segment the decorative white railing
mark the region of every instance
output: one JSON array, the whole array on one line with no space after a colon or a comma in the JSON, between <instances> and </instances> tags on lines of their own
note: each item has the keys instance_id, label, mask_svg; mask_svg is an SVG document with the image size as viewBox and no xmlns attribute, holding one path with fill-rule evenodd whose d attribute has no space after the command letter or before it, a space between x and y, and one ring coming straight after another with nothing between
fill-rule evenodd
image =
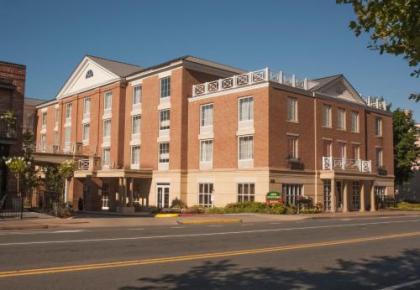
<instances>
[{"instance_id":1,"label":"decorative white railing","mask_svg":"<svg viewBox=\"0 0 420 290\"><path fill-rule=\"evenodd\" d=\"M96 170L100 167L99 164L100 164L99 159L99 157L96 157L92 156L88 158L79 159L77 165L78 170L87 170L91 171Z\"/></svg>"},{"instance_id":2,"label":"decorative white railing","mask_svg":"<svg viewBox=\"0 0 420 290\"><path fill-rule=\"evenodd\" d=\"M294 75L289 75L282 72L273 72L268 68L249 72L244 74L236 75L226 78L199 84L193 86L192 95L194 97L202 95L231 89L260 83L270 81L285 85L302 89L307 90L315 84L307 79L299 79Z\"/></svg>"},{"instance_id":3,"label":"decorative white railing","mask_svg":"<svg viewBox=\"0 0 420 290\"><path fill-rule=\"evenodd\" d=\"M88 159L81 159L79 160L78 161L78 169L81 170L89 170L90 160Z\"/></svg>"},{"instance_id":4,"label":"decorative white railing","mask_svg":"<svg viewBox=\"0 0 420 290\"><path fill-rule=\"evenodd\" d=\"M328 157L322 157L322 169L325 170L340 170L353 171L357 171L365 173L371 173L372 171L371 160L351 159L338 158Z\"/></svg>"},{"instance_id":5,"label":"decorative white railing","mask_svg":"<svg viewBox=\"0 0 420 290\"><path fill-rule=\"evenodd\" d=\"M366 104L370 107L375 108L381 110L388 111L388 109L386 101L381 97L374 97L368 96L370 97L365 98Z\"/></svg>"}]
</instances>

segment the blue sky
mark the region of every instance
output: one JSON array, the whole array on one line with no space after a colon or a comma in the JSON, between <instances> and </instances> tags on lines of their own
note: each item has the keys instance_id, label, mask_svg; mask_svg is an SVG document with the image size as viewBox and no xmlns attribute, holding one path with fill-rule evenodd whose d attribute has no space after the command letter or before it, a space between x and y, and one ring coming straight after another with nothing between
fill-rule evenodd
<instances>
[{"instance_id":1,"label":"blue sky","mask_svg":"<svg viewBox=\"0 0 420 290\"><path fill-rule=\"evenodd\" d=\"M334 1L291 1L223 1L219 0L203 1L165 1L161 0L145 1L88 1L42 1L0 0L0 25L1 29L0 60L27 64L27 96L46 99L54 98L59 89L85 54L91 54L145 66L156 64L180 56L188 54L251 70L267 67L296 74L302 77L315 78L342 72L362 95L383 96L396 107L411 108L415 113L416 119L420 122L420 105L408 100L409 92L420 91L420 79L408 76L412 70L402 58L388 55L382 55L366 48L368 41L367 37L356 38L348 28L348 23L354 16L350 6L337 5Z\"/></svg>"}]
</instances>

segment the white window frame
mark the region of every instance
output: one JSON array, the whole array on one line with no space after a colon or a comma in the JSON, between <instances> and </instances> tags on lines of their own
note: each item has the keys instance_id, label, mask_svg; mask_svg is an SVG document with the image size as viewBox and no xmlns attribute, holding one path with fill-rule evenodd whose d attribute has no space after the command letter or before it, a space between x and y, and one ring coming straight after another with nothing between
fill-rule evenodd
<instances>
[{"instance_id":1,"label":"white window frame","mask_svg":"<svg viewBox=\"0 0 420 290\"><path fill-rule=\"evenodd\" d=\"M327 104L323 104L322 111L322 127L327 128L332 128L332 106Z\"/></svg>"},{"instance_id":2,"label":"white window frame","mask_svg":"<svg viewBox=\"0 0 420 290\"><path fill-rule=\"evenodd\" d=\"M159 170L166 170L169 168L170 156L170 143L168 142L160 142L162 143L158 143L158 156ZM163 147L167 147L167 151L166 148Z\"/></svg>"},{"instance_id":3,"label":"white window frame","mask_svg":"<svg viewBox=\"0 0 420 290\"><path fill-rule=\"evenodd\" d=\"M358 144L352 144L352 158L355 160L360 160L360 145Z\"/></svg>"},{"instance_id":4,"label":"white window frame","mask_svg":"<svg viewBox=\"0 0 420 290\"><path fill-rule=\"evenodd\" d=\"M89 97L85 97L83 100L83 119L88 119L90 118L91 108L91 98Z\"/></svg>"},{"instance_id":5,"label":"white window frame","mask_svg":"<svg viewBox=\"0 0 420 290\"><path fill-rule=\"evenodd\" d=\"M203 139L205 140L200 140L200 165L207 164L205 165L210 165L213 163L213 159L214 143L213 139ZM204 149L207 149L209 145L211 146L211 150L209 151Z\"/></svg>"},{"instance_id":6,"label":"white window frame","mask_svg":"<svg viewBox=\"0 0 420 290\"><path fill-rule=\"evenodd\" d=\"M238 203L247 202L254 202L255 200L255 183L251 182L250 183L244 182L240 182L242 183L237 183L237 201Z\"/></svg>"},{"instance_id":7,"label":"white window frame","mask_svg":"<svg viewBox=\"0 0 420 290\"><path fill-rule=\"evenodd\" d=\"M384 166L383 161L383 148L379 147L377 147L375 151L376 166L379 168L379 167L383 167Z\"/></svg>"},{"instance_id":8,"label":"white window frame","mask_svg":"<svg viewBox=\"0 0 420 290\"><path fill-rule=\"evenodd\" d=\"M323 155L324 153L324 148L325 146L328 148L326 148L328 152L326 153L329 154L323 157L332 157L333 155L333 144L332 140L328 140L324 139L323 142L323 146L322 151L323 149ZM326 144L327 144L329 145L326 146Z\"/></svg>"},{"instance_id":9,"label":"white window frame","mask_svg":"<svg viewBox=\"0 0 420 290\"><path fill-rule=\"evenodd\" d=\"M210 182L206 182L202 183L198 183L198 194L197 198L198 198L197 202L200 207L213 207L213 200L214 184Z\"/></svg>"},{"instance_id":10,"label":"white window frame","mask_svg":"<svg viewBox=\"0 0 420 290\"><path fill-rule=\"evenodd\" d=\"M108 169L110 168L111 162L111 151L110 147L104 147L102 151L102 164L103 168ZM107 157L109 158L104 158Z\"/></svg>"},{"instance_id":11,"label":"white window frame","mask_svg":"<svg viewBox=\"0 0 420 290\"><path fill-rule=\"evenodd\" d=\"M85 145L89 144L90 134L90 123L86 123L82 124L82 139L83 145ZM86 133L86 128L88 128L87 131Z\"/></svg>"},{"instance_id":12,"label":"white window frame","mask_svg":"<svg viewBox=\"0 0 420 290\"><path fill-rule=\"evenodd\" d=\"M160 98L166 98L170 97L171 93L171 76L167 76L160 79Z\"/></svg>"},{"instance_id":13,"label":"white window frame","mask_svg":"<svg viewBox=\"0 0 420 290\"><path fill-rule=\"evenodd\" d=\"M40 139L40 148L41 152L46 152L47 143L46 140L46 134L41 134Z\"/></svg>"},{"instance_id":14,"label":"white window frame","mask_svg":"<svg viewBox=\"0 0 420 290\"><path fill-rule=\"evenodd\" d=\"M375 135L378 137L382 137L383 131L383 122L382 118L378 117L376 117L375 120Z\"/></svg>"},{"instance_id":15,"label":"white window frame","mask_svg":"<svg viewBox=\"0 0 420 290\"><path fill-rule=\"evenodd\" d=\"M239 123L244 122L253 122L254 118L254 99L251 95L246 97L242 97L238 99L238 119ZM242 105L247 103L245 102L249 102L248 106L242 109ZM244 114L244 111L248 111L246 112Z\"/></svg>"},{"instance_id":16,"label":"white window frame","mask_svg":"<svg viewBox=\"0 0 420 290\"><path fill-rule=\"evenodd\" d=\"M209 103L211 104L204 104L200 106L200 128L204 128L213 127L214 117L214 107L213 103ZM207 108L208 111L209 110L210 113L209 114L205 114Z\"/></svg>"},{"instance_id":17,"label":"white window frame","mask_svg":"<svg viewBox=\"0 0 420 290\"><path fill-rule=\"evenodd\" d=\"M283 184L282 185L282 192L285 196L285 200L286 204L291 205L295 205L297 204L297 200L299 196L304 196L304 185L302 184L289 183L285 183Z\"/></svg>"},{"instance_id":18,"label":"white window frame","mask_svg":"<svg viewBox=\"0 0 420 290\"><path fill-rule=\"evenodd\" d=\"M69 125L71 125L72 113L72 103L66 103L65 108L65 123Z\"/></svg>"},{"instance_id":19,"label":"white window frame","mask_svg":"<svg viewBox=\"0 0 420 290\"><path fill-rule=\"evenodd\" d=\"M288 97L287 100L287 121L292 122L298 122L298 99L294 97Z\"/></svg>"},{"instance_id":20,"label":"white window frame","mask_svg":"<svg viewBox=\"0 0 420 290\"><path fill-rule=\"evenodd\" d=\"M131 147L131 168L134 169L139 169L140 167L140 155L141 149L140 145L134 145L132 146ZM138 150L137 156L135 156L135 150Z\"/></svg>"},{"instance_id":21,"label":"white window frame","mask_svg":"<svg viewBox=\"0 0 420 290\"><path fill-rule=\"evenodd\" d=\"M288 147L288 159L291 160L298 160L299 158L299 136L295 135L287 135ZM290 143L293 142L293 144Z\"/></svg>"},{"instance_id":22,"label":"white window frame","mask_svg":"<svg viewBox=\"0 0 420 290\"><path fill-rule=\"evenodd\" d=\"M109 114L113 111L112 110L113 94L112 91L107 91L109 92L105 92L103 96L103 103L104 115ZM107 100L109 97L109 103ZM110 103L109 104L109 105L106 104Z\"/></svg>"},{"instance_id":23,"label":"white window frame","mask_svg":"<svg viewBox=\"0 0 420 290\"><path fill-rule=\"evenodd\" d=\"M132 139L135 139L135 137L139 136L141 132L141 115L134 115L132 116L131 131ZM136 119L138 122L138 128L136 132L135 130L135 125Z\"/></svg>"},{"instance_id":24,"label":"white window frame","mask_svg":"<svg viewBox=\"0 0 420 290\"><path fill-rule=\"evenodd\" d=\"M112 130L112 123L111 119L104 119L103 122L103 142L105 143L109 143L111 138ZM108 122L109 124L109 130L106 130Z\"/></svg>"},{"instance_id":25,"label":"white window frame","mask_svg":"<svg viewBox=\"0 0 420 290\"><path fill-rule=\"evenodd\" d=\"M47 125L47 112L42 112L41 119L42 129L46 129Z\"/></svg>"},{"instance_id":26,"label":"white window frame","mask_svg":"<svg viewBox=\"0 0 420 290\"><path fill-rule=\"evenodd\" d=\"M71 127L65 127L64 130L64 144L66 149L70 150L70 147L69 149L71 142Z\"/></svg>"},{"instance_id":27,"label":"white window frame","mask_svg":"<svg viewBox=\"0 0 420 290\"><path fill-rule=\"evenodd\" d=\"M342 108L338 108L337 111L337 130L345 131L346 129L346 110Z\"/></svg>"},{"instance_id":28,"label":"white window frame","mask_svg":"<svg viewBox=\"0 0 420 290\"><path fill-rule=\"evenodd\" d=\"M252 135L244 135L238 137L238 160L241 161L250 161L254 159L254 136ZM241 140L247 139L251 140L251 153L247 152L247 157L249 157L249 155L251 155L250 158L246 158L242 158L244 154L241 154ZM247 151L249 151L249 148L247 148Z\"/></svg>"},{"instance_id":29,"label":"white window frame","mask_svg":"<svg viewBox=\"0 0 420 290\"><path fill-rule=\"evenodd\" d=\"M170 125L170 109L164 109L159 111L159 134L160 136L165 135L169 135Z\"/></svg>"},{"instance_id":30,"label":"white window frame","mask_svg":"<svg viewBox=\"0 0 420 290\"><path fill-rule=\"evenodd\" d=\"M339 158L340 157L342 159L347 159L347 144L343 142L338 142L339 153L344 153L344 157L343 154L340 154ZM343 152L342 150L343 148Z\"/></svg>"},{"instance_id":31,"label":"white window frame","mask_svg":"<svg viewBox=\"0 0 420 290\"><path fill-rule=\"evenodd\" d=\"M352 110L352 115L351 120L352 124L351 125L351 132L354 133L359 133L359 112L353 111Z\"/></svg>"},{"instance_id":32,"label":"white window frame","mask_svg":"<svg viewBox=\"0 0 420 290\"><path fill-rule=\"evenodd\" d=\"M133 107L137 105L141 104L142 100L142 85L136 85L134 86L133 87L133 92L132 103Z\"/></svg>"}]
</instances>

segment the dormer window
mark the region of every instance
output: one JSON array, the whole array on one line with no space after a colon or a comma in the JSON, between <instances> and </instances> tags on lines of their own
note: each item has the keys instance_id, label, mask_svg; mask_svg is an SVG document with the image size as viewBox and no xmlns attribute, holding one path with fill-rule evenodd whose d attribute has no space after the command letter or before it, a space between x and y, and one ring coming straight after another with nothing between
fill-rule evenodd
<instances>
[{"instance_id":1,"label":"dormer window","mask_svg":"<svg viewBox=\"0 0 420 290\"><path fill-rule=\"evenodd\" d=\"M93 77L93 71L92 70L88 70L86 73L85 78L87 79Z\"/></svg>"}]
</instances>

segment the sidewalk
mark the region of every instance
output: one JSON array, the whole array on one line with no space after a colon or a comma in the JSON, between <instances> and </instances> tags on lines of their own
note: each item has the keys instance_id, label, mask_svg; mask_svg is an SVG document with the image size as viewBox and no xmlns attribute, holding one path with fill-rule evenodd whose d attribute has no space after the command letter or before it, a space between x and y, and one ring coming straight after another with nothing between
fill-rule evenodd
<instances>
[{"instance_id":1,"label":"sidewalk","mask_svg":"<svg viewBox=\"0 0 420 290\"><path fill-rule=\"evenodd\" d=\"M134 227L157 226L184 224L215 224L238 223L250 223L281 222L296 221L310 219L329 219L383 217L390 217L407 216L420 217L420 211L409 211L383 210L383 211L359 213L360 212L338 213L332 214L328 213L316 214L286 215L277 215L245 213L241 214L216 214L206 215L206 214L181 217L162 218L158 218L139 216L135 217L131 216L126 217L122 216L87 216L81 215L81 217L76 216L71 218L63 219L35 213L26 214L23 220L10 218L0 219L0 230L17 230L63 228L94 228L117 227Z\"/></svg>"}]
</instances>

